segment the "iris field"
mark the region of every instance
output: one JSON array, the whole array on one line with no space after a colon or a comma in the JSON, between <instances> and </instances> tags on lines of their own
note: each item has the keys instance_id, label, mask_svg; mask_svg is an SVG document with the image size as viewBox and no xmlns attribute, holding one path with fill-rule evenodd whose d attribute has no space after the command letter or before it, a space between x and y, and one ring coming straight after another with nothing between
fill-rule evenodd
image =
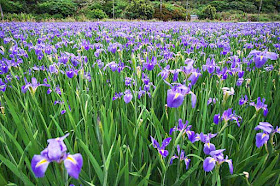
<instances>
[{"instance_id":1,"label":"iris field","mask_svg":"<svg viewBox=\"0 0 280 186\"><path fill-rule=\"evenodd\" d=\"M280 166L279 162L280 144L280 78L280 23L197 23L175 22L100 22L66 23L0 23L0 100L1 104L0 121L0 185L126 185L278 185L280 181Z\"/></svg>"}]
</instances>

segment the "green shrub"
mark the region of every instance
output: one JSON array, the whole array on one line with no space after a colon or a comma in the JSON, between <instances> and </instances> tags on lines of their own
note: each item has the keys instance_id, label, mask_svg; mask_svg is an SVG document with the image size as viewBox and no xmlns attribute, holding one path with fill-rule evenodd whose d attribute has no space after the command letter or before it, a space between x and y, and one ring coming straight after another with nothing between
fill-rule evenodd
<instances>
[{"instance_id":1,"label":"green shrub","mask_svg":"<svg viewBox=\"0 0 280 186\"><path fill-rule=\"evenodd\" d=\"M258 21L258 15L250 15L248 18L248 20L254 22Z\"/></svg>"},{"instance_id":2,"label":"green shrub","mask_svg":"<svg viewBox=\"0 0 280 186\"><path fill-rule=\"evenodd\" d=\"M155 9L154 18L159 19L164 21L173 20L185 20L186 18L186 9L185 9L182 7L175 4L164 3L162 6L162 14L160 11L160 5L157 1L155 4ZM189 18L190 20L190 16L189 14Z\"/></svg>"},{"instance_id":3,"label":"green shrub","mask_svg":"<svg viewBox=\"0 0 280 186\"><path fill-rule=\"evenodd\" d=\"M252 2L248 2L244 1L245 2L239 1L233 1L229 3L229 9L234 10L238 10L244 12L251 13L255 13L257 12L257 8Z\"/></svg>"},{"instance_id":4,"label":"green shrub","mask_svg":"<svg viewBox=\"0 0 280 186\"><path fill-rule=\"evenodd\" d=\"M51 16L53 17L51 18L56 19L63 19L64 18L62 14L55 14Z\"/></svg>"},{"instance_id":5,"label":"green shrub","mask_svg":"<svg viewBox=\"0 0 280 186\"><path fill-rule=\"evenodd\" d=\"M215 19L216 13L216 8L210 5L209 5L205 7L204 7L200 13L199 18L202 19L208 19L212 20Z\"/></svg>"},{"instance_id":6,"label":"green shrub","mask_svg":"<svg viewBox=\"0 0 280 186\"><path fill-rule=\"evenodd\" d=\"M213 1L209 3L211 6L215 7L217 12L220 12L231 9L229 7L229 3L225 1Z\"/></svg>"},{"instance_id":7,"label":"green shrub","mask_svg":"<svg viewBox=\"0 0 280 186\"><path fill-rule=\"evenodd\" d=\"M3 12L10 13L20 13L24 11L23 6L23 4L18 1L2 0L1 1L0 0Z\"/></svg>"},{"instance_id":8,"label":"green shrub","mask_svg":"<svg viewBox=\"0 0 280 186\"><path fill-rule=\"evenodd\" d=\"M125 11L125 14L126 18L133 19L145 19L143 20L151 19L153 18L154 10L153 6L152 5L149 1L145 0L132 0L130 4L127 7Z\"/></svg>"},{"instance_id":9,"label":"green shrub","mask_svg":"<svg viewBox=\"0 0 280 186\"><path fill-rule=\"evenodd\" d=\"M94 10L89 10L91 11L87 12L86 17L90 19L101 19L106 18L108 17L104 11L99 9L92 9Z\"/></svg>"},{"instance_id":10,"label":"green shrub","mask_svg":"<svg viewBox=\"0 0 280 186\"><path fill-rule=\"evenodd\" d=\"M19 14L11 13L8 13L4 14L4 19L7 21L32 21L36 20L36 16L35 16L32 14L21 13Z\"/></svg>"},{"instance_id":11,"label":"green shrub","mask_svg":"<svg viewBox=\"0 0 280 186\"><path fill-rule=\"evenodd\" d=\"M52 16L50 14L46 13L42 14L39 14L35 16L35 19L37 22L46 20L51 19Z\"/></svg>"},{"instance_id":12,"label":"green shrub","mask_svg":"<svg viewBox=\"0 0 280 186\"><path fill-rule=\"evenodd\" d=\"M52 0L48 1L41 3L38 4L38 8L37 12L40 14L43 13L47 13L51 15L57 14L61 14L64 17L71 15L73 15L76 11L77 7L75 3L74 3L70 0Z\"/></svg>"}]
</instances>

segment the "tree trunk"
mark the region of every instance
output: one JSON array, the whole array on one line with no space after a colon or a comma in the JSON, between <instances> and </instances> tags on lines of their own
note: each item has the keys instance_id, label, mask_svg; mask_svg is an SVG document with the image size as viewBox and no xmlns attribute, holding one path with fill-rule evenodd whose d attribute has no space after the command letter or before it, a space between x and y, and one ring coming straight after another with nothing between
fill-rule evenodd
<instances>
[{"instance_id":1,"label":"tree trunk","mask_svg":"<svg viewBox=\"0 0 280 186\"><path fill-rule=\"evenodd\" d=\"M1 5L0 3L0 7L1 17L2 21L4 21L4 17Z\"/></svg>"},{"instance_id":2,"label":"tree trunk","mask_svg":"<svg viewBox=\"0 0 280 186\"><path fill-rule=\"evenodd\" d=\"M114 7L115 1L113 0L113 19L115 19L114 11Z\"/></svg>"},{"instance_id":3,"label":"tree trunk","mask_svg":"<svg viewBox=\"0 0 280 186\"><path fill-rule=\"evenodd\" d=\"M262 0L260 0L260 4L258 14L258 20L259 22L260 13L262 5Z\"/></svg>"}]
</instances>

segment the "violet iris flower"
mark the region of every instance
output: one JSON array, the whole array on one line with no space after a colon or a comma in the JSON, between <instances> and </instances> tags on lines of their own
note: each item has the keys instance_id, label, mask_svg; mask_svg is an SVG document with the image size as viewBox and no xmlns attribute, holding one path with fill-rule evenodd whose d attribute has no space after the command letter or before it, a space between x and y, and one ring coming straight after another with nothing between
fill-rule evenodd
<instances>
[{"instance_id":1,"label":"violet iris flower","mask_svg":"<svg viewBox=\"0 0 280 186\"><path fill-rule=\"evenodd\" d=\"M28 82L27 81L26 85L22 86L22 92L24 93L28 90L33 94L35 94L36 91L39 86L51 87L50 86L50 85L46 83L42 84L39 84L36 78L34 77L32 77L31 82L32 83Z\"/></svg>"},{"instance_id":2,"label":"violet iris flower","mask_svg":"<svg viewBox=\"0 0 280 186\"><path fill-rule=\"evenodd\" d=\"M255 50L253 50L249 53L248 57L252 57L253 55L253 59L257 68L261 68L267 61L269 59L273 60L277 60L278 56L278 54L273 52L263 51L263 52Z\"/></svg>"},{"instance_id":3,"label":"violet iris flower","mask_svg":"<svg viewBox=\"0 0 280 186\"><path fill-rule=\"evenodd\" d=\"M180 132L183 131L185 132L182 134L187 134L189 140L193 143L195 142L195 138L196 136L195 132L190 130L192 126L193 125L189 125L188 127L188 121L185 122L185 124L183 124L182 119L179 119L178 122L178 126L171 128L169 134L171 135L173 132L178 131Z\"/></svg>"},{"instance_id":4,"label":"violet iris flower","mask_svg":"<svg viewBox=\"0 0 280 186\"><path fill-rule=\"evenodd\" d=\"M265 100L265 98L262 99L262 101L260 97L257 98L257 102L256 104L253 102L250 103L250 105L255 107L257 113L261 108L263 111L263 115L266 116L267 116L268 112L267 106L268 105L264 104Z\"/></svg>"},{"instance_id":5,"label":"violet iris flower","mask_svg":"<svg viewBox=\"0 0 280 186\"><path fill-rule=\"evenodd\" d=\"M210 134L205 134L201 133L200 136L200 141L204 143L204 148L203 150L206 155L209 155L211 151L215 151L216 149L214 144L210 143L211 138L213 138L218 134L214 134L208 133Z\"/></svg>"},{"instance_id":6,"label":"violet iris flower","mask_svg":"<svg viewBox=\"0 0 280 186\"><path fill-rule=\"evenodd\" d=\"M155 147L158 151L164 158L168 156L169 153L166 149L165 151L166 146L170 143L172 138L171 137L167 138L162 141L162 145L160 146L158 142L151 136L150 135L151 139L154 149Z\"/></svg>"},{"instance_id":7,"label":"violet iris flower","mask_svg":"<svg viewBox=\"0 0 280 186\"><path fill-rule=\"evenodd\" d=\"M177 149L178 155L175 155L171 157L170 164L172 164L174 159L179 159L180 161L184 161L186 166L186 170L188 170L190 162L190 159L187 158L187 156L185 156L185 152L182 150L181 150L179 145L177 145Z\"/></svg>"},{"instance_id":8,"label":"violet iris flower","mask_svg":"<svg viewBox=\"0 0 280 186\"><path fill-rule=\"evenodd\" d=\"M169 133L170 135L175 131L180 131L180 132L186 129L187 125L188 125L188 121L186 120L185 124L183 124L182 119L179 119L178 122L178 127L175 127L171 128Z\"/></svg>"},{"instance_id":9,"label":"violet iris flower","mask_svg":"<svg viewBox=\"0 0 280 186\"><path fill-rule=\"evenodd\" d=\"M123 98L126 104L127 104L131 101L133 97L130 90L126 90L124 94L124 97Z\"/></svg>"},{"instance_id":10,"label":"violet iris flower","mask_svg":"<svg viewBox=\"0 0 280 186\"><path fill-rule=\"evenodd\" d=\"M36 177L42 177L44 176L46 171L49 164L49 163L54 162L60 163L63 161L68 174L76 179L78 179L83 163L83 159L81 155L81 154L78 153L73 155L66 153L67 149L67 148L63 141L69 134L69 133L64 136L48 140L48 144L47 148L42 151L40 155L34 155L31 162L31 167Z\"/></svg>"},{"instance_id":11,"label":"violet iris flower","mask_svg":"<svg viewBox=\"0 0 280 186\"><path fill-rule=\"evenodd\" d=\"M216 67L215 60L213 59L209 60L211 59L209 58L206 59L206 64L202 66L203 71L207 71L206 70L211 74L215 71Z\"/></svg>"},{"instance_id":12,"label":"violet iris flower","mask_svg":"<svg viewBox=\"0 0 280 186\"><path fill-rule=\"evenodd\" d=\"M5 92L6 91L6 87L7 87L5 83L3 81L1 77L0 80L0 91Z\"/></svg>"},{"instance_id":13,"label":"violet iris flower","mask_svg":"<svg viewBox=\"0 0 280 186\"><path fill-rule=\"evenodd\" d=\"M217 100L217 98L209 98L207 102L207 105L212 104L210 103L216 104Z\"/></svg>"},{"instance_id":14,"label":"violet iris flower","mask_svg":"<svg viewBox=\"0 0 280 186\"><path fill-rule=\"evenodd\" d=\"M272 132L272 136L275 133L279 133L280 135L280 128L277 126L275 130L274 129L272 125L270 123L266 122L259 122L259 125L255 127L255 130L261 130L264 132L258 133L256 135L256 146L259 148L263 146L265 144L266 144L269 139L269 136Z\"/></svg>"},{"instance_id":15,"label":"violet iris flower","mask_svg":"<svg viewBox=\"0 0 280 186\"><path fill-rule=\"evenodd\" d=\"M243 95L239 101L239 105L243 105L247 103L248 102L248 98L246 94L244 97Z\"/></svg>"},{"instance_id":16,"label":"violet iris flower","mask_svg":"<svg viewBox=\"0 0 280 186\"><path fill-rule=\"evenodd\" d=\"M191 94L192 109L193 108L194 108L196 104L197 98L195 94L191 91L190 92L190 88L184 85L180 84L173 87L173 88L168 90L167 93L167 106L172 108L176 108L182 105L184 98L187 94Z\"/></svg>"},{"instance_id":17,"label":"violet iris flower","mask_svg":"<svg viewBox=\"0 0 280 186\"><path fill-rule=\"evenodd\" d=\"M215 114L214 117L213 121L216 125L217 124L221 121L224 120L225 124L226 123L231 120L231 121L234 120L236 121L238 126L240 126L240 124L239 119L243 119L241 117L235 114L235 111L232 112L232 108L228 108L230 109L224 111L221 117L220 114Z\"/></svg>"},{"instance_id":18,"label":"violet iris flower","mask_svg":"<svg viewBox=\"0 0 280 186\"><path fill-rule=\"evenodd\" d=\"M208 157L204 160L203 165L203 167L206 172L211 172L209 171L213 170L216 165L220 165L225 162L228 163L229 167L230 173L233 174L233 167L232 160L227 158L229 157L227 155L225 159L223 153L223 151L226 149L219 149L221 150L217 150L210 152L210 156L212 157Z\"/></svg>"},{"instance_id":19,"label":"violet iris flower","mask_svg":"<svg viewBox=\"0 0 280 186\"><path fill-rule=\"evenodd\" d=\"M148 57L147 56L146 61L147 62L143 63L143 70L147 69L148 71L152 71L157 64L157 59L154 55L150 61Z\"/></svg>"}]
</instances>

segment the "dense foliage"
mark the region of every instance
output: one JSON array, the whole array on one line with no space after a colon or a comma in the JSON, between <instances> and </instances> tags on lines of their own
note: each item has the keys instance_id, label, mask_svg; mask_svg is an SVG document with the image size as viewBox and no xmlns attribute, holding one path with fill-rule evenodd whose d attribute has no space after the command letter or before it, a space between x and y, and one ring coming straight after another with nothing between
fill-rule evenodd
<instances>
[{"instance_id":1,"label":"dense foliage","mask_svg":"<svg viewBox=\"0 0 280 186\"><path fill-rule=\"evenodd\" d=\"M189 0L189 5L187 6L185 1L163 1L162 6L162 10L160 10L161 1L147 0L95 0L97 1L89 0L47 0L0 0L5 15L8 13L26 13L31 14L39 20L41 14L56 15L52 18L61 17L65 18L70 16L75 18L84 16L89 19L114 18L143 19L158 19L166 21L171 20L185 20L187 15L194 14L199 15L200 19L220 19L219 15L213 17L213 6L218 13L235 11L238 17L244 14L256 14L260 11L261 13L274 14L276 17L278 12L280 12L280 1L268 0L247 0L249 1L239 0L235 1L231 0ZM251 20L248 18L239 18L239 20ZM277 19L267 18L270 20L279 20ZM212 9L208 9L211 5Z\"/></svg>"},{"instance_id":2,"label":"dense foliage","mask_svg":"<svg viewBox=\"0 0 280 186\"><path fill-rule=\"evenodd\" d=\"M200 18L203 19L210 19L212 20L216 18L216 8L210 5L207 5L209 6L204 7L199 15Z\"/></svg>"},{"instance_id":3,"label":"dense foliage","mask_svg":"<svg viewBox=\"0 0 280 186\"><path fill-rule=\"evenodd\" d=\"M126 10L125 14L127 18L132 19L143 19L145 20L154 18L153 17L154 9L152 5L149 1L145 0L131 0L131 1L127 7Z\"/></svg>"},{"instance_id":4,"label":"dense foliage","mask_svg":"<svg viewBox=\"0 0 280 186\"><path fill-rule=\"evenodd\" d=\"M0 185L82 185L86 186L99 185L239 185L279 185L280 122L280 80L279 76L280 62L279 54L280 23L213 23L159 22L94 22L72 23L17 23L0 23Z\"/></svg>"}]
</instances>

